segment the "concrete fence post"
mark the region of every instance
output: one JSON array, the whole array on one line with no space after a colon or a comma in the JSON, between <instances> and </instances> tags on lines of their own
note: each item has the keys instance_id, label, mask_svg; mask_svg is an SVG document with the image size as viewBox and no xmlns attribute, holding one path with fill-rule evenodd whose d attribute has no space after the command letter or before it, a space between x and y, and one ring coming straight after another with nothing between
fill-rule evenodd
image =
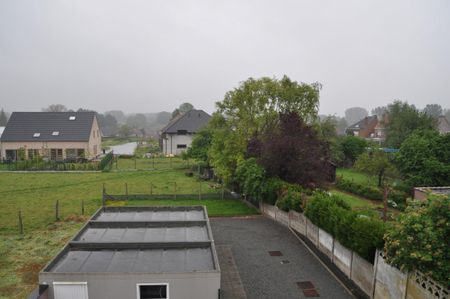
<instances>
[{"instance_id":1,"label":"concrete fence post","mask_svg":"<svg viewBox=\"0 0 450 299\"><path fill-rule=\"evenodd\" d=\"M371 299L373 299L375 297L375 293L377 277L378 264L379 254L379 250L377 249L375 254L374 267L374 273L373 277L372 290Z\"/></svg>"}]
</instances>

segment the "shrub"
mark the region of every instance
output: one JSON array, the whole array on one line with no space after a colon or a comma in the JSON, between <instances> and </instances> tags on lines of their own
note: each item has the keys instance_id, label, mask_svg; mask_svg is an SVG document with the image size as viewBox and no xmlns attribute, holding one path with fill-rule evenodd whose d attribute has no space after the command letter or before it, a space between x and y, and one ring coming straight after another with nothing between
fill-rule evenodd
<instances>
[{"instance_id":1,"label":"shrub","mask_svg":"<svg viewBox=\"0 0 450 299\"><path fill-rule=\"evenodd\" d=\"M259 165L257 163L255 158L249 158L251 159L243 160L239 161L236 170L236 177L241 188L244 193L249 196L255 199L259 199L263 191L263 187L265 183L265 172L263 168Z\"/></svg>"},{"instance_id":2,"label":"shrub","mask_svg":"<svg viewBox=\"0 0 450 299\"><path fill-rule=\"evenodd\" d=\"M440 282L448 287L450 287L450 207L450 196L430 196L427 200L423 201L414 200L409 202L405 212L399 215L398 220L394 225L393 229L389 230L385 237L385 245L384 249L386 256L386 261L397 266L403 270L418 270Z\"/></svg>"},{"instance_id":3,"label":"shrub","mask_svg":"<svg viewBox=\"0 0 450 299\"><path fill-rule=\"evenodd\" d=\"M339 241L344 246L356 252L362 257L373 263L375 252L377 248L382 248L383 244L383 237L385 230L385 224L378 220L370 218L364 215L360 215L356 212L351 210L345 202L337 196L328 194L323 192L316 192L308 203L306 209L305 215L316 225L329 233Z\"/></svg>"},{"instance_id":4,"label":"shrub","mask_svg":"<svg viewBox=\"0 0 450 299\"><path fill-rule=\"evenodd\" d=\"M295 210L293 211L301 212L303 211L302 202L302 193L297 191L292 190L288 190L282 194L280 198L276 201L276 206L280 209L287 212L290 210Z\"/></svg>"}]
</instances>

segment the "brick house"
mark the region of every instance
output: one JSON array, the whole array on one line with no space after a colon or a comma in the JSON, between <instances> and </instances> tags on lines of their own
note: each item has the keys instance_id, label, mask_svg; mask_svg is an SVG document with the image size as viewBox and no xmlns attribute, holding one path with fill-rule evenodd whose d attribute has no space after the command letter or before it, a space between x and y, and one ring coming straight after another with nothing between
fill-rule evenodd
<instances>
[{"instance_id":1,"label":"brick house","mask_svg":"<svg viewBox=\"0 0 450 299\"><path fill-rule=\"evenodd\" d=\"M378 124L378 119L376 115L372 115L374 116L368 116L354 124L350 126L346 129L346 133L349 135L357 136L363 138L369 138L374 137L375 129Z\"/></svg>"},{"instance_id":2,"label":"brick house","mask_svg":"<svg viewBox=\"0 0 450 299\"><path fill-rule=\"evenodd\" d=\"M99 155L101 151L101 134L97 119L95 112L13 112L0 139L0 156L2 160L17 160L30 159L39 156L45 159L57 161L67 160L76 160L81 158L92 159Z\"/></svg>"}]
</instances>

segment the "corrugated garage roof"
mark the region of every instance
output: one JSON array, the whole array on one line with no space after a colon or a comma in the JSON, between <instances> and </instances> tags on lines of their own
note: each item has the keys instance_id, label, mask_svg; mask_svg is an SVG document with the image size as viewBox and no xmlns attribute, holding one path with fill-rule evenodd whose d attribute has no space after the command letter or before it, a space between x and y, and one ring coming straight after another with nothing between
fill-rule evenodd
<instances>
[{"instance_id":1,"label":"corrugated garage roof","mask_svg":"<svg viewBox=\"0 0 450 299\"><path fill-rule=\"evenodd\" d=\"M66 246L60 254L45 268L43 272L66 273L97 273L102 272L125 273L180 273L206 271L220 271L206 211L204 207L193 206L191 207L105 207L99 210L81 230Z\"/></svg>"},{"instance_id":2,"label":"corrugated garage roof","mask_svg":"<svg viewBox=\"0 0 450 299\"><path fill-rule=\"evenodd\" d=\"M88 141L90 136L92 126L96 112L13 112L1 137L1 142L28 141Z\"/></svg>"}]
</instances>

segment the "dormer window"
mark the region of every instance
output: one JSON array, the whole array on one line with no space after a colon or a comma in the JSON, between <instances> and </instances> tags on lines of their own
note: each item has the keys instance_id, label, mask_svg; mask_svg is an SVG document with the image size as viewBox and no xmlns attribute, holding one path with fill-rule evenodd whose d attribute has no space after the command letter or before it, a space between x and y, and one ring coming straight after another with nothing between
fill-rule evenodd
<instances>
[{"instance_id":1,"label":"dormer window","mask_svg":"<svg viewBox=\"0 0 450 299\"><path fill-rule=\"evenodd\" d=\"M76 120L76 116L71 116L70 115L69 120L74 121L72 120Z\"/></svg>"},{"instance_id":2,"label":"dormer window","mask_svg":"<svg viewBox=\"0 0 450 299\"><path fill-rule=\"evenodd\" d=\"M52 136L59 136L59 131L53 131L52 134Z\"/></svg>"},{"instance_id":3,"label":"dormer window","mask_svg":"<svg viewBox=\"0 0 450 299\"><path fill-rule=\"evenodd\" d=\"M37 138L40 137L40 133L34 133L33 136L33 138Z\"/></svg>"}]
</instances>

